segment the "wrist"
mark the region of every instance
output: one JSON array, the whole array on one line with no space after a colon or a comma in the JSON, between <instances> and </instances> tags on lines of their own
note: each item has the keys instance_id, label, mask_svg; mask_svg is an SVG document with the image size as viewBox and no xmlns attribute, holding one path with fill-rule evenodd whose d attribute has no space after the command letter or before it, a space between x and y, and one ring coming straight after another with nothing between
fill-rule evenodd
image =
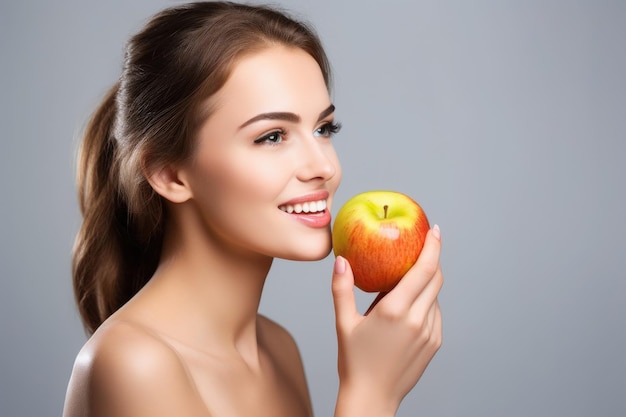
<instances>
[{"instance_id":1,"label":"wrist","mask_svg":"<svg viewBox=\"0 0 626 417\"><path fill-rule=\"evenodd\" d=\"M357 387L347 384L340 383L334 417L394 417L396 413L398 406L392 405L393 401L383 395L373 387Z\"/></svg>"}]
</instances>

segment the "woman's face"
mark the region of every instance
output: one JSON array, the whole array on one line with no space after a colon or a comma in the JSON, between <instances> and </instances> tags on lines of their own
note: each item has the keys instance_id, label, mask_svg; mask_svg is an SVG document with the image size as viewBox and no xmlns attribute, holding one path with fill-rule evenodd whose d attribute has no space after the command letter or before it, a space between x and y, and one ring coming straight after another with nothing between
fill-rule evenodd
<instances>
[{"instance_id":1,"label":"woman's face","mask_svg":"<svg viewBox=\"0 0 626 417\"><path fill-rule=\"evenodd\" d=\"M298 260L312 260L324 258L331 249L330 226L330 207L341 177L341 171L331 138L335 130L334 111L320 68L312 57L300 49L276 46L242 57L236 64L230 77L221 90L206 103L213 112L199 130L198 145L193 162L184 170L192 193L190 203L195 205L202 218L208 236L224 247L276 257Z\"/></svg>"}]
</instances>

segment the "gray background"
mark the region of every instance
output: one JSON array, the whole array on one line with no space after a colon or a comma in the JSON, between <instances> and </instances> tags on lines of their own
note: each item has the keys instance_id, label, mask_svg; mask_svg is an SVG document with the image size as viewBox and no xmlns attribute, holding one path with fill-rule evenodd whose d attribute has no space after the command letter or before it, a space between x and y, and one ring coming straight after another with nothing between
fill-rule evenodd
<instances>
[{"instance_id":1,"label":"gray background","mask_svg":"<svg viewBox=\"0 0 626 417\"><path fill-rule=\"evenodd\" d=\"M393 189L411 194L443 230L445 283L441 299L445 322L444 345L417 386L404 401L398 416L626 416L626 221L624 216L626 165L626 3L619 1L423 1L347 2L285 0L282 5L313 22L324 40L335 69L335 100L344 129L335 142L346 173L333 211L351 195L370 189ZM75 355L85 340L72 299L69 269L71 247L79 222L74 186L75 134L119 72L123 43L149 15L174 1L2 1L0 8L0 179L1 183L0 242L0 416L53 416L61 413L66 384ZM300 343L317 416L332 416L337 384L329 259L309 264L276 262L261 309L290 329ZM359 293L359 305L364 309L373 296Z\"/></svg>"}]
</instances>

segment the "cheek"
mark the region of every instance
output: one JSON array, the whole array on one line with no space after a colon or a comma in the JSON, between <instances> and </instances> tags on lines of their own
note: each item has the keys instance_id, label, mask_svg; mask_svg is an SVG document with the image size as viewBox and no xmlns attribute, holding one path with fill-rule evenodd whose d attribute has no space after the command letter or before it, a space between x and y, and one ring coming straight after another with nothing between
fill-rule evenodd
<instances>
[{"instance_id":1,"label":"cheek","mask_svg":"<svg viewBox=\"0 0 626 417\"><path fill-rule=\"evenodd\" d=\"M247 158L243 155L234 155L220 158L216 157L202 164L204 168L199 172L193 173L198 179L196 189L199 198L202 194L204 199L216 202L220 205L227 203L232 205L235 210L238 206L245 209L245 204L262 199L266 200L275 198L285 186L285 167L273 161L265 161L261 158ZM203 190L198 190L199 186Z\"/></svg>"}]
</instances>

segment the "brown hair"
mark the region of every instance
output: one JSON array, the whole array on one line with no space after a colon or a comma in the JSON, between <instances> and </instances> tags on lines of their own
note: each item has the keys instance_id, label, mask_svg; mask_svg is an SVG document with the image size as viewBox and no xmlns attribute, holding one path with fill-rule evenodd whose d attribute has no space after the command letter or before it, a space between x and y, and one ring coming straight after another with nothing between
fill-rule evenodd
<instances>
[{"instance_id":1,"label":"brown hair","mask_svg":"<svg viewBox=\"0 0 626 417\"><path fill-rule=\"evenodd\" d=\"M194 137L200 121L210 115L200 113L200 103L220 89L226 81L236 60L243 55L276 44L299 48L310 54L319 64L328 88L330 83L329 65L319 39L311 28L278 10L263 6L252 6L227 2L198 2L169 8L154 16L141 31L131 38L126 47L122 72L118 82L112 87L86 126L78 160L78 192L83 221L75 242L72 269L75 296L85 328L91 333L109 316L131 298L150 279L158 264L162 245L165 215L164 203L147 182L145 174L171 163L183 162L192 155L194 147Z\"/></svg>"}]
</instances>

